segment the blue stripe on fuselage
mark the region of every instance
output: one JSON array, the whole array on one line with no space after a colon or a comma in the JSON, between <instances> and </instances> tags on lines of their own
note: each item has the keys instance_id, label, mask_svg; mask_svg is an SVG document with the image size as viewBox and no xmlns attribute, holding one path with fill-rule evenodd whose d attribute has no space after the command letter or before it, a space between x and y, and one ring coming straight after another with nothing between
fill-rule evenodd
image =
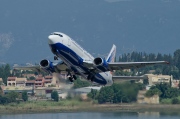
<instances>
[{"instance_id":1,"label":"blue stripe on fuselage","mask_svg":"<svg viewBox=\"0 0 180 119\"><path fill-rule=\"evenodd\" d=\"M58 50L57 54L61 59L61 55L71 63L73 64L72 69L75 73L76 72L78 71L75 66L79 67L85 72L83 73L88 73L89 75L90 71L89 72L88 68L84 67L83 64L83 59L79 56L72 50L66 46L60 43L55 43L57 44L53 44L49 46L57 50ZM94 78L94 82L104 85L108 84L107 83L105 79L99 74L96 74Z\"/></svg>"}]
</instances>

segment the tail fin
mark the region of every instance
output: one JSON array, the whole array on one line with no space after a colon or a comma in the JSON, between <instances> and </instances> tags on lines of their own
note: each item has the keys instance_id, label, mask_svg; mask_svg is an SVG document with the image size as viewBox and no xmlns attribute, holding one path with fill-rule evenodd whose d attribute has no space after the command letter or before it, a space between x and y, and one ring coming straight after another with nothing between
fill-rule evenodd
<instances>
[{"instance_id":1,"label":"tail fin","mask_svg":"<svg viewBox=\"0 0 180 119\"><path fill-rule=\"evenodd\" d=\"M106 60L108 62L114 62L115 58L116 50L116 46L113 44L112 48Z\"/></svg>"}]
</instances>

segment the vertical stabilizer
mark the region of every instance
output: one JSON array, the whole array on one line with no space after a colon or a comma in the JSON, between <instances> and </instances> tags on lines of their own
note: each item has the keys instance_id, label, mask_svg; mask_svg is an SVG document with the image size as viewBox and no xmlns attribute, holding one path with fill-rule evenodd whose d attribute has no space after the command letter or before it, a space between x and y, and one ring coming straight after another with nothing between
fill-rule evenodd
<instances>
[{"instance_id":1,"label":"vertical stabilizer","mask_svg":"<svg viewBox=\"0 0 180 119\"><path fill-rule=\"evenodd\" d=\"M106 60L108 62L114 62L115 58L116 50L116 46L113 44L112 48Z\"/></svg>"}]
</instances>

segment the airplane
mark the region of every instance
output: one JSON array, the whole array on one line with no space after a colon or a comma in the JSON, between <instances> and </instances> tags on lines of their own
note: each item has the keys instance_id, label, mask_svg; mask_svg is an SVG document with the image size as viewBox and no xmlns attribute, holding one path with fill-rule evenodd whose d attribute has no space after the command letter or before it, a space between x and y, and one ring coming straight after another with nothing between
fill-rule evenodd
<instances>
[{"instance_id":1,"label":"airplane","mask_svg":"<svg viewBox=\"0 0 180 119\"><path fill-rule=\"evenodd\" d=\"M106 58L97 57L95 58L83 48L74 40L67 35L63 33L59 32L52 32L48 37L48 43L51 50L54 55L54 60L62 59L58 62L53 62L47 59L44 59L40 61L39 65L29 66L15 66L14 69L19 70L35 70L39 72L41 72L45 71L51 73L61 73L62 71L66 71L70 81L72 82L77 79L77 75L78 75L92 82L94 82L98 84L103 85L109 86L113 84L113 78L118 79L118 78L122 78L124 77L125 79L132 78L134 77L120 76L113 76L112 73L115 70L119 70L144 67L148 65L163 64L170 64L166 61L162 61L142 62L114 62L115 58L116 50L116 46L113 44L112 48L107 58L105 59ZM140 77L136 77L133 78L144 78L140 76Z\"/></svg>"}]
</instances>

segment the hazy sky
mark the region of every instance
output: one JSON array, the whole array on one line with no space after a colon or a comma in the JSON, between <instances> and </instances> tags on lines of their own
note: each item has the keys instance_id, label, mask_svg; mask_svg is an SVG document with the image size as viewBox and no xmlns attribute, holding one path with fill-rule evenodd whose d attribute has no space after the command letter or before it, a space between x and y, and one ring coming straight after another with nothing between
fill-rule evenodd
<instances>
[{"instance_id":1,"label":"hazy sky","mask_svg":"<svg viewBox=\"0 0 180 119\"><path fill-rule=\"evenodd\" d=\"M27 62L34 63L34 62L38 63L40 60L45 58L52 59L53 55L50 51L47 41L47 37L51 32L58 31L65 33L75 40L86 49L95 56L103 56L108 53L114 43L117 47L117 56L125 52L130 52L135 51L153 53L173 53L175 50L180 48L180 0L35 0L37 1L29 0L0 0L0 62L15 63L23 63Z\"/></svg>"}]
</instances>

